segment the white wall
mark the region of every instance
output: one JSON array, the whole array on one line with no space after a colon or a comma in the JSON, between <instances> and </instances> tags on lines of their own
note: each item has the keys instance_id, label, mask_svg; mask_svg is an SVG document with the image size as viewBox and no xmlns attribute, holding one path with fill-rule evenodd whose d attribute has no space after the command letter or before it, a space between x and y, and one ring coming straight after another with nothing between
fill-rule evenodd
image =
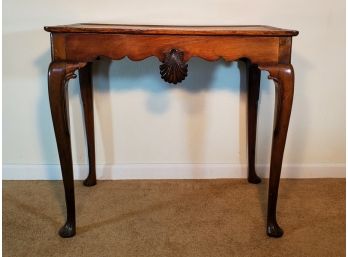
<instances>
[{"instance_id":1,"label":"white wall","mask_svg":"<svg viewBox=\"0 0 348 257\"><path fill-rule=\"evenodd\" d=\"M32 165L59 164L49 109L47 92L46 73L50 58L49 34L43 31L43 26L84 22L102 22L134 24L218 25L249 24L263 24L299 30L301 34L293 40L293 61L296 77L294 104L284 160L286 166L311 167L311 176L316 176L315 167L328 167L319 176L343 176L345 159L345 1L303 0L282 1L270 0L248 2L233 0L168 1L150 0L121 1L109 0L91 1L3 0L3 153L4 173L10 172L10 167L22 170L27 178L31 177L30 172L23 168ZM126 59L116 62L100 61L95 67L95 112L97 163L110 165L155 164L181 164L190 163L244 165L246 161L245 93L240 91L240 68L243 74L243 66L236 63L210 63L194 58L189 63L189 77L179 86L173 89L160 79L158 69L159 61L155 58L150 58L142 62L132 62ZM257 145L257 164L268 164L270 157L274 96L274 87L264 72L262 76ZM76 80L70 82L70 108L74 163L79 164L87 163L78 84ZM339 172L333 173L334 167L339 167Z\"/></svg>"}]
</instances>

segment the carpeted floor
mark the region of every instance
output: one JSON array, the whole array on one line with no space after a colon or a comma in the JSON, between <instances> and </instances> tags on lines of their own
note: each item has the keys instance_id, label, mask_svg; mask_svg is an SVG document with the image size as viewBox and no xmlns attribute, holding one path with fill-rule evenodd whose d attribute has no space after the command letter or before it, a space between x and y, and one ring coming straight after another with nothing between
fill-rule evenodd
<instances>
[{"instance_id":1,"label":"carpeted floor","mask_svg":"<svg viewBox=\"0 0 348 257\"><path fill-rule=\"evenodd\" d=\"M62 239L56 233L65 220L65 206L62 181L3 181L3 257L33 256L86 257L92 256L133 257L143 256L154 257L217 257L222 256L245 257L269 256L290 257L304 256L327 257L345 256L345 179L309 179L307 180L282 180L279 193L278 220L285 232L281 239L268 238L265 233L265 221L267 198L267 180L258 185L247 184L246 180L225 180L107 181L99 181L97 186L89 188L82 186L80 181L76 182L77 234L74 238Z\"/></svg>"}]
</instances>

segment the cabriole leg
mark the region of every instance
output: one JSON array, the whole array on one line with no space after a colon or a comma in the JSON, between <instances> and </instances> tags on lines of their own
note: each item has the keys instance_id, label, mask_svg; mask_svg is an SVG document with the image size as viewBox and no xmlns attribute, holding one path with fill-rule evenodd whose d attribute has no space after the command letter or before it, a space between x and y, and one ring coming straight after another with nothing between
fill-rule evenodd
<instances>
[{"instance_id":1,"label":"cabriole leg","mask_svg":"<svg viewBox=\"0 0 348 257\"><path fill-rule=\"evenodd\" d=\"M86 186L92 186L96 184L96 175L95 152L95 145L94 128L93 97L92 74L92 63L87 63L87 65L79 70L79 77L81 96L83 105L84 115L84 120L86 132L87 144L88 152L89 168L89 172L88 177L84 180L83 184Z\"/></svg>"},{"instance_id":2,"label":"cabriole leg","mask_svg":"<svg viewBox=\"0 0 348 257\"><path fill-rule=\"evenodd\" d=\"M275 118L273 135L271 159L269 186L268 206L267 223L267 234L271 237L281 237L283 234L283 230L278 226L276 215L276 211L278 192L284 150L287 134L293 99L294 87L294 72L291 64L279 64L281 65L269 66L260 66L260 69L268 70L270 74L269 78L274 80L276 87L276 97Z\"/></svg>"},{"instance_id":3,"label":"cabriole leg","mask_svg":"<svg viewBox=\"0 0 348 257\"><path fill-rule=\"evenodd\" d=\"M256 137L257 119L258 105L260 86L260 76L261 72L257 66L247 63L248 83L248 87L247 91L248 101L247 107L248 123L247 125L248 129L248 182L250 183L257 184L261 182L261 178L257 176L255 169L255 151Z\"/></svg>"},{"instance_id":4,"label":"cabriole leg","mask_svg":"<svg viewBox=\"0 0 348 257\"><path fill-rule=\"evenodd\" d=\"M68 100L67 97L67 83L69 79L74 77L74 71L85 64L81 63L52 62L49 67L48 74L48 87L49 99L53 123L56 139L60 161L64 187L67 212L67 219L65 224L59 231L59 235L62 237L71 237L75 235L76 231L75 205L74 194L73 168L72 163L71 144L69 128Z\"/></svg>"}]
</instances>

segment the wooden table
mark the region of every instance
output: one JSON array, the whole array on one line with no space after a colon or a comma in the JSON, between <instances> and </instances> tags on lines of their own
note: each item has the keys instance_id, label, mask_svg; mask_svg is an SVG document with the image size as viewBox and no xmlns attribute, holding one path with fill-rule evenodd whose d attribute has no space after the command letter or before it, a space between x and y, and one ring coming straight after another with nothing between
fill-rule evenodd
<instances>
[{"instance_id":1,"label":"wooden table","mask_svg":"<svg viewBox=\"0 0 348 257\"><path fill-rule=\"evenodd\" d=\"M283 233L276 220L276 209L279 183L284 149L293 99L294 83L294 72L291 63L291 55L292 37L298 35L298 31L282 29L266 26L144 26L100 24L75 24L69 25L44 27L46 31L51 32L51 51L52 61L49 66L48 75L48 86L50 105L60 161L64 186L67 211L67 221L58 233L63 237L75 236L76 228L73 171L67 100L67 85L69 80L76 77L75 73L78 69L87 139L89 164L89 175L83 184L87 186L92 186L96 184L92 79L92 62L102 56L115 60L120 60L126 56L133 61L139 61L151 56L156 56L162 63L159 68L161 77L167 82L175 84L184 80L188 72L188 62L190 58L196 56L208 61L215 61L221 58L227 61L243 61L247 64L248 78L248 182L257 184L261 181L255 172L255 149L257 114L260 85L260 71L264 70L269 72L269 78L275 82L276 88L276 102L270 171L267 224L267 234L272 237L281 237Z\"/></svg>"}]
</instances>

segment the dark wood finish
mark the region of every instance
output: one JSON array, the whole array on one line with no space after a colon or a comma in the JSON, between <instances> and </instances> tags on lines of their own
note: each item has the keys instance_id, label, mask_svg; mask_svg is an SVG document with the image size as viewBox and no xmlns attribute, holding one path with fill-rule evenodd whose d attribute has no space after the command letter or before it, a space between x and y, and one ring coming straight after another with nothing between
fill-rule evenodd
<instances>
[{"instance_id":1,"label":"dark wood finish","mask_svg":"<svg viewBox=\"0 0 348 257\"><path fill-rule=\"evenodd\" d=\"M88 63L87 65L79 70L79 78L81 95L82 103L83 103L84 117L87 141L88 156L89 164L89 173L87 178L83 182L85 186L92 186L96 184L96 172L95 153L95 149L94 126L94 120L93 99L92 76L92 63Z\"/></svg>"},{"instance_id":2,"label":"dark wood finish","mask_svg":"<svg viewBox=\"0 0 348 257\"><path fill-rule=\"evenodd\" d=\"M164 61L162 65L160 65L160 70L161 78L165 81L169 83L177 84L179 82L183 81L187 75L187 69L188 65L183 62L183 58L184 54L181 50L173 49L169 51L171 52L165 53L165 57Z\"/></svg>"},{"instance_id":3,"label":"dark wood finish","mask_svg":"<svg viewBox=\"0 0 348 257\"><path fill-rule=\"evenodd\" d=\"M247 99L248 97L247 112L248 120L247 124L248 128L248 181L251 183L257 184L261 182L261 178L257 176L255 169L255 151L256 137L257 117L258 105L260 86L260 80L261 72L257 66L258 65L249 64L247 61L248 82Z\"/></svg>"},{"instance_id":4,"label":"dark wood finish","mask_svg":"<svg viewBox=\"0 0 348 257\"><path fill-rule=\"evenodd\" d=\"M45 30L49 32L60 33L100 33L105 34L109 33L114 34L134 34L139 35L143 34L158 35L201 35L205 36L209 35L248 36L296 36L299 31L276 28L269 26L256 25L236 26L174 26L166 25L168 26L158 25L128 25L106 24L80 23L76 24L55 26L46 26Z\"/></svg>"},{"instance_id":5,"label":"dark wood finish","mask_svg":"<svg viewBox=\"0 0 348 257\"><path fill-rule=\"evenodd\" d=\"M138 61L154 55L163 63L160 67L160 74L165 81L172 83L177 83L183 80L187 74L187 63L194 55L209 61L214 61L221 58L227 61L246 60L247 64L248 80L248 181L252 183L259 183L260 179L255 173L255 149L257 118L257 111L260 86L260 70L268 71L271 79L275 81L277 94L275 122L273 136L269 189L267 225L267 234L272 237L280 237L283 233L276 220L276 209L279 183L283 156L293 97L294 74L291 62L291 51L292 37L297 35L298 31L282 29L266 26L163 26L92 24L74 24L70 25L45 27L45 30L51 32L51 47L52 61L49 67L48 77L49 95L52 116L61 165L67 208L67 221L59 232L62 237L69 237L74 235L76 231L73 174L66 90L67 81L75 77L74 72L79 69L81 91L85 120L89 162L89 175L83 184L90 186L96 184L92 81L91 69L93 61L102 56L117 60L127 57L132 60Z\"/></svg>"},{"instance_id":6,"label":"dark wood finish","mask_svg":"<svg viewBox=\"0 0 348 257\"><path fill-rule=\"evenodd\" d=\"M66 85L69 79L76 77L74 73L76 69L83 67L86 63L52 62L49 67L48 74L48 85L49 99L53 123L61 166L65 193L67 212L67 220L64 226L60 229L59 234L63 237L70 237L74 235L76 230L75 211L74 189L73 174L70 133L67 94L67 89Z\"/></svg>"},{"instance_id":7,"label":"dark wood finish","mask_svg":"<svg viewBox=\"0 0 348 257\"><path fill-rule=\"evenodd\" d=\"M279 39L279 50L278 63L281 64L286 64L291 63L291 51L292 37L283 37Z\"/></svg>"},{"instance_id":8,"label":"dark wood finish","mask_svg":"<svg viewBox=\"0 0 348 257\"><path fill-rule=\"evenodd\" d=\"M177 49L184 52L183 61L186 62L192 57L199 57L209 61L215 61L221 58L227 61L234 61L244 57L249 59L254 63L278 63L279 55L278 51L280 40L278 37L260 37L242 36L238 37L218 36L201 36L149 35L105 34L95 33L91 34L87 33L70 33L66 34L59 33L52 36L53 45L55 46L54 54L55 60L59 60L84 61L88 62L93 61L99 56L103 56L114 60L118 60L127 56L130 60L139 61L152 56L156 57L163 63L166 53L173 49Z\"/></svg>"},{"instance_id":9,"label":"dark wood finish","mask_svg":"<svg viewBox=\"0 0 348 257\"><path fill-rule=\"evenodd\" d=\"M275 118L273 136L271 160L269 187L268 207L267 224L267 235L274 237L280 237L283 235L283 231L279 226L276 219L276 209L280 177L283 155L292 106L294 87L294 71L291 64L280 64L275 66L261 65L260 68L267 70L270 74L268 78L274 80L276 87L276 99Z\"/></svg>"}]
</instances>

